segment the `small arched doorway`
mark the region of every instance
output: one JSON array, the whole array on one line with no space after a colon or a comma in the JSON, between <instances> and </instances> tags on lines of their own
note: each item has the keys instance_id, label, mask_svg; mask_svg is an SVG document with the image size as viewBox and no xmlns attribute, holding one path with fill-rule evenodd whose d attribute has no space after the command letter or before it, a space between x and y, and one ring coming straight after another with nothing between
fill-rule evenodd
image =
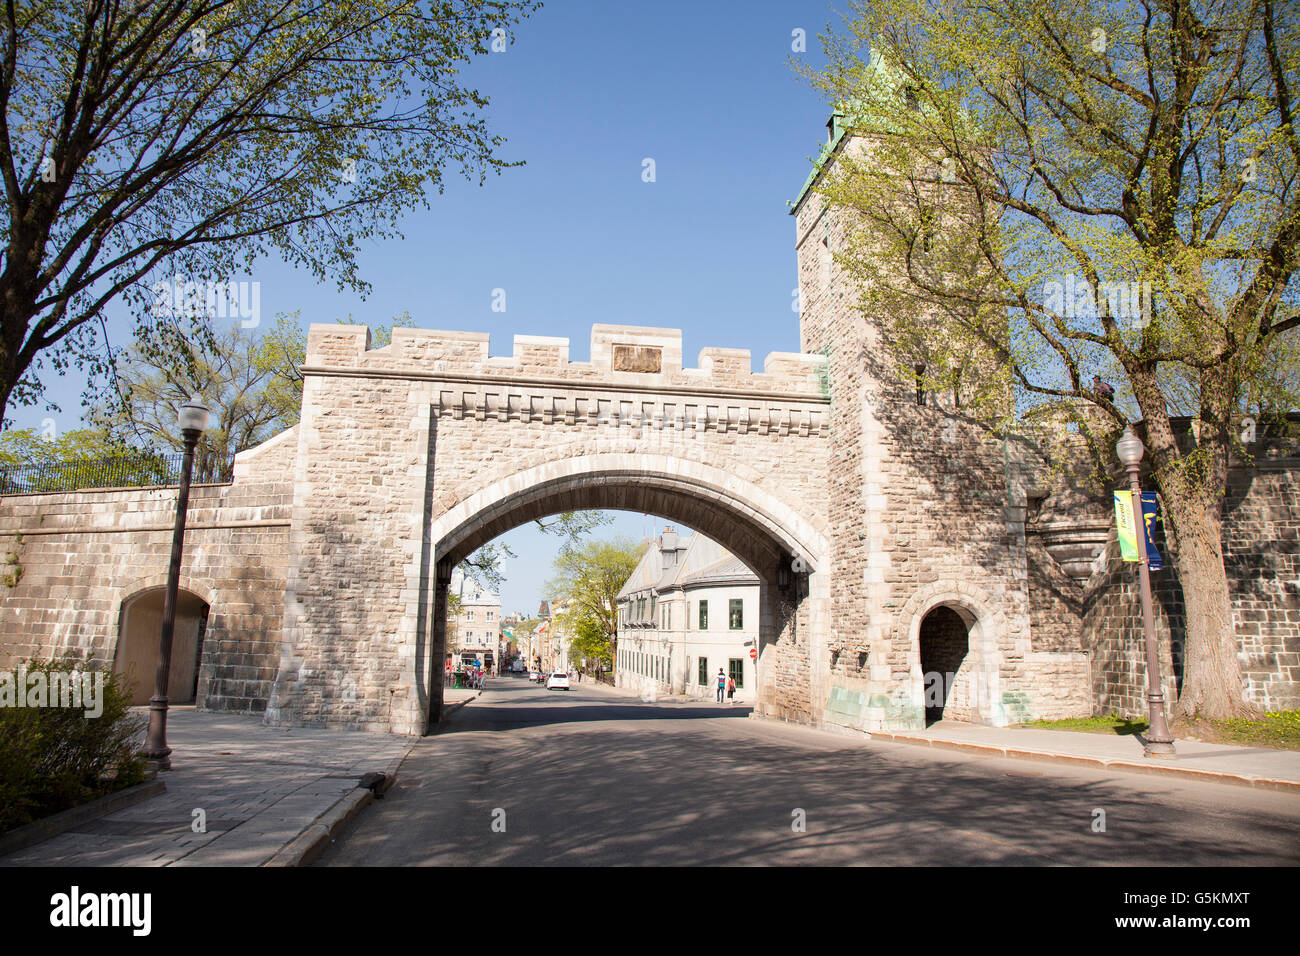
<instances>
[{"instance_id":1,"label":"small arched doorway","mask_svg":"<svg viewBox=\"0 0 1300 956\"><path fill-rule=\"evenodd\" d=\"M963 691L969 682L969 674L961 670L969 652L969 623L951 606L941 605L927 613L920 624L919 647L924 692L925 724L929 726L945 717L949 719L970 720L971 716L968 695Z\"/></svg>"},{"instance_id":2,"label":"small arched doorway","mask_svg":"<svg viewBox=\"0 0 1300 956\"><path fill-rule=\"evenodd\" d=\"M133 705L147 704L154 691L165 589L160 587L142 592L124 601L120 613L119 634L114 660L114 671L128 680ZM178 594L169 677L168 698L170 704L191 704L196 700L200 661L210 606L195 594L181 589Z\"/></svg>"}]
</instances>

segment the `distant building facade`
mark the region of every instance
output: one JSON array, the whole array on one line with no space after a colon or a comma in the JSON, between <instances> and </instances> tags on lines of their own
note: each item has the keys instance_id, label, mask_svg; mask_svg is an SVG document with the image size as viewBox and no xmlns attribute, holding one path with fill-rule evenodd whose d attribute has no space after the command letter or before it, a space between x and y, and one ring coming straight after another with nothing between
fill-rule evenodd
<instances>
[{"instance_id":1,"label":"distant building facade","mask_svg":"<svg viewBox=\"0 0 1300 956\"><path fill-rule=\"evenodd\" d=\"M619 595L615 684L644 694L667 695L714 696L719 671L736 681L735 701L754 701L756 672L749 653L758 640L760 583L758 577L737 557L704 535L679 536L673 528L652 541Z\"/></svg>"},{"instance_id":2,"label":"distant building facade","mask_svg":"<svg viewBox=\"0 0 1300 956\"><path fill-rule=\"evenodd\" d=\"M501 661L501 604L499 596L470 579L458 569L453 573L449 591L460 599L460 609L454 620L454 634L449 634L447 658L456 666L480 666L491 669Z\"/></svg>"}]
</instances>

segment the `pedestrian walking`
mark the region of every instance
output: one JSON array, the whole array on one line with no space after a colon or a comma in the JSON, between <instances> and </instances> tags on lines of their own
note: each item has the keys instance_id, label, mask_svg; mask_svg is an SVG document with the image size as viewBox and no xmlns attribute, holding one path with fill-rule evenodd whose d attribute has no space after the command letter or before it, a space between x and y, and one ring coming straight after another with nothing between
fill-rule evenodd
<instances>
[{"instance_id":1,"label":"pedestrian walking","mask_svg":"<svg viewBox=\"0 0 1300 956\"><path fill-rule=\"evenodd\" d=\"M718 703L724 702L724 694L727 682L727 678L720 666L716 680L716 698Z\"/></svg>"},{"instance_id":2,"label":"pedestrian walking","mask_svg":"<svg viewBox=\"0 0 1300 956\"><path fill-rule=\"evenodd\" d=\"M736 689L734 678L729 676L727 681L726 690L727 701L729 705L734 704L734 697Z\"/></svg>"}]
</instances>

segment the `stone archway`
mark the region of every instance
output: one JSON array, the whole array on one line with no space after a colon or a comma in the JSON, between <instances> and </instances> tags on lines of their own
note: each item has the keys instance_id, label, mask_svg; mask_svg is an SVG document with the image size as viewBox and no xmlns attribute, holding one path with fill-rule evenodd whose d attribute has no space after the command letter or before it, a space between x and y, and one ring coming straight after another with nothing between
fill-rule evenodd
<instances>
[{"instance_id":1,"label":"stone archway","mask_svg":"<svg viewBox=\"0 0 1300 956\"><path fill-rule=\"evenodd\" d=\"M940 605L927 613L921 622L918 643L925 695L925 721L926 727L943 719L970 720L969 692L969 668L963 670L969 651L970 622L964 616L948 605Z\"/></svg>"},{"instance_id":2,"label":"stone archway","mask_svg":"<svg viewBox=\"0 0 1300 956\"><path fill-rule=\"evenodd\" d=\"M422 591L432 597L418 618L427 622L428 650L420 659L441 661L445 647L445 591L452 567L483 544L528 521L570 510L616 509L657 514L689 526L722 544L758 576L760 582L758 685L756 711L782 717L811 710L813 694L810 650L825 642L819 634L826 618L827 572L826 542L818 527L774 495L737 474L691 460L662 455L636 455L633 468L624 454L574 456L526 469L484 487L470 489L434 522L431 530L433 577ZM439 695L436 675L421 671L417 676L429 686L420 688L420 699ZM790 572L796 556L813 572L805 576Z\"/></svg>"},{"instance_id":3,"label":"stone archway","mask_svg":"<svg viewBox=\"0 0 1300 956\"><path fill-rule=\"evenodd\" d=\"M1001 642L1007 629L1006 619L979 589L966 582L942 580L918 589L906 603L897 618L896 645L906 656L911 676L910 687L904 691L915 728L927 725L935 710L926 706L926 664L939 668L928 656L922 641L922 631L927 628L929 651L942 663L945 680L942 709L943 718L998 725L1009 722L1002 699L1003 680ZM958 659L961 627L965 629L965 654ZM954 676L950 684L945 677L950 668Z\"/></svg>"},{"instance_id":4,"label":"stone archway","mask_svg":"<svg viewBox=\"0 0 1300 956\"><path fill-rule=\"evenodd\" d=\"M165 588L155 587L137 592L122 602L119 618L118 636L112 669L131 684L132 704L147 704L154 691L156 666L161 628ZM206 601L192 592L183 589L178 592L169 681L168 701L173 704L191 704L196 700L199 670L210 607Z\"/></svg>"}]
</instances>

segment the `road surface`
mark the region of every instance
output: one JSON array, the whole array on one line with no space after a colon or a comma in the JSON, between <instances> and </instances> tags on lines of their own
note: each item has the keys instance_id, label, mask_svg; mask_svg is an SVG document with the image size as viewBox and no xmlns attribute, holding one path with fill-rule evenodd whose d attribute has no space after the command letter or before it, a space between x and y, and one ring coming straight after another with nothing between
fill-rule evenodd
<instances>
[{"instance_id":1,"label":"road surface","mask_svg":"<svg viewBox=\"0 0 1300 956\"><path fill-rule=\"evenodd\" d=\"M1300 861L1300 799L1293 795L1057 764L970 755L883 743L748 717L748 708L700 702L645 702L615 691L575 682L573 691L548 691L519 678L501 677L414 749L385 799L370 805L316 865L915 865L1293 865Z\"/></svg>"}]
</instances>

